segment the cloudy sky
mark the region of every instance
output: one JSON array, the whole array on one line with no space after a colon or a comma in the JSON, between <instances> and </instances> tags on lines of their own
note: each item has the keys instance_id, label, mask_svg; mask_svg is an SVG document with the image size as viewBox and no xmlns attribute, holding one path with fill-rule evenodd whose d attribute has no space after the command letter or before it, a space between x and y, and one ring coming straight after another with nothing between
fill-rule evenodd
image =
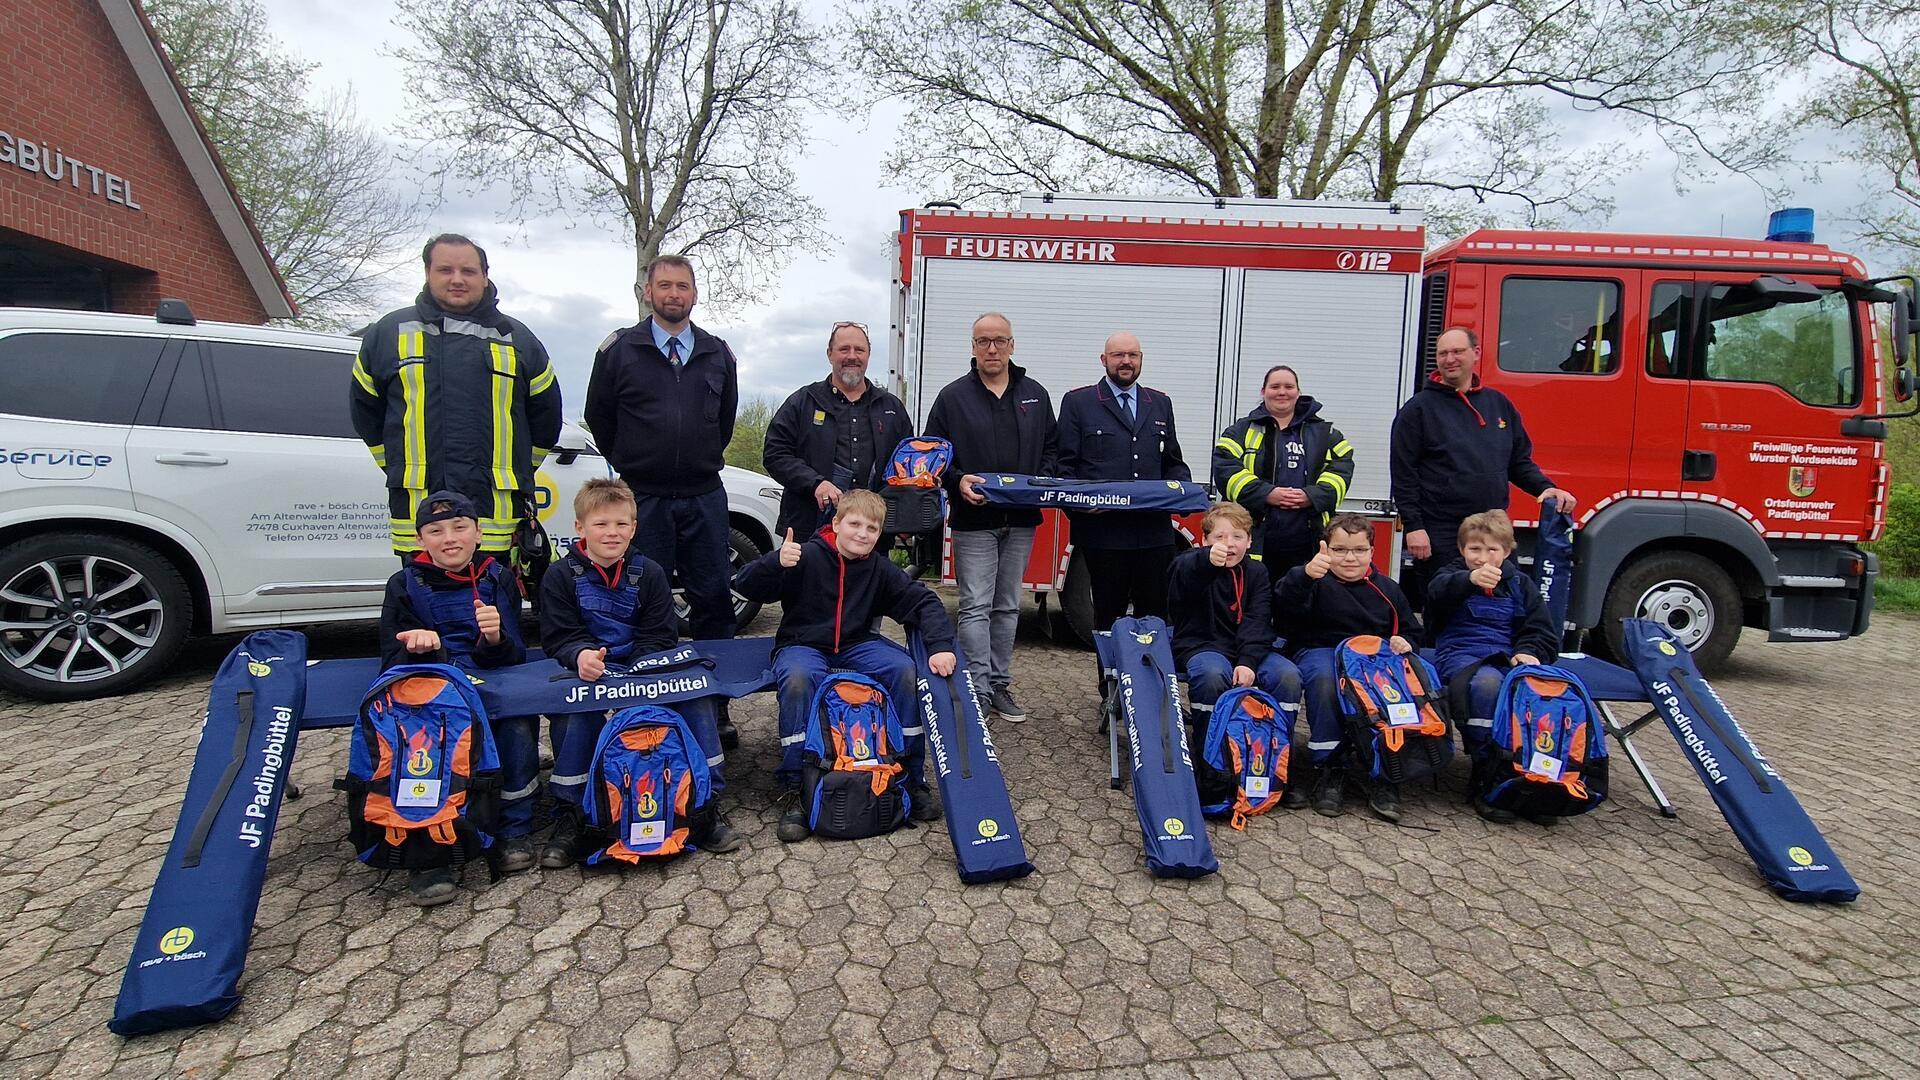
<instances>
[{"instance_id":1,"label":"cloudy sky","mask_svg":"<svg viewBox=\"0 0 1920 1080\"><path fill-rule=\"evenodd\" d=\"M838 241L831 250L801 253L788 268L770 301L715 319L695 319L729 340L740 359L742 391L777 398L824 373L824 331L836 320L855 320L880 328L887 324L891 274L883 246L900 209L922 202L920 194L897 187L879 164L897 133L905 108L882 105L857 122L822 114L815 119L811 151L795 170L801 187L824 211L825 227ZM510 200L500 191L471 193L449 188L430 229L466 232L487 245L505 310L529 323L544 340L561 371L569 415L578 416L593 350L610 330L633 322L631 247L619 236L584 220L513 223ZM381 43L396 40L390 3L316 4L303 0L265 0L273 30L289 50L319 65L312 82L315 92L352 89L363 117L389 135L404 129L408 111L404 68L384 54ZM1763 236L1769 206L1755 185L1742 181L1690 186L1685 195L1675 192L1672 158L1647 138L1641 164L1614 180L1616 211L1609 220L1586 225L1623 231ZM1829 170L1828 182L1795 191L1793 203L1822 208L1823 240L1838 242L1829 212L1855 201L1850 176ZM1570 117L1566 138L1573 147L1614 137L1600 117ZM396 271L385 308L408 303L420 286L414 264ZM831 4L808 0L818 19L830 17ZM873 374L879 378L887 359L875 357Z\"/></svg>"}]
</instances>

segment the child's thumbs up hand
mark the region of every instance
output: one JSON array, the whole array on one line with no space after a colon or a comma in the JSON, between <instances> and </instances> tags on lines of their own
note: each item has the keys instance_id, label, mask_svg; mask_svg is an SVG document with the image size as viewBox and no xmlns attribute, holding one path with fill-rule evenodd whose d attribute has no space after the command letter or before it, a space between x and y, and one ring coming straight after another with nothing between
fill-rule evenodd
<instances>
[{"instance_id":1,"label":"child's thumbs up hand","mask_svg":"<svg viewBox=\"0 0 1920 1080\"><path fill-rule=\"evenodd\" d=\"M800 561L802 550L801 545L795 542L792 528L788 528L783 542L780 549L779 558L780 565L784 568L794 567Z\"/></svg>"},{"instance_id":2,"label":"child's thumbs up hand","mask_svg":"<svg viewBox=\"0 0 1920 1080\"><path fill-rule=\"evenodd\" d=\"M1318 552L1305 564L1303 568L1308 577L1316 580L1326 576L1332 564L1332 554L1326 541L1322 540L1319 544Z\"/></svg>"},{"instance_id":3,"label":"child's thumbs up hand","mask_svg":"<svg viewBox=\"0 0 1920 1080\"><path fill-rule=\"evenodd\" d=\"M579 653L577 659L577 675L583 681L590 682L595 681L606 673L605 661L608 651L605 647L598 649L587 649Z\"/></svg>"},{"instance_id":4,"label":"child's thumbs up hand","mask_svg":"<svg viewBox=\"0 0 1920 1080\"><path fill-rule=\"evenodd\" d=\"M502 639L501 614L497 607L488 605L476 597L474 604L475 619L479 632L488 644L496 644Z\"/></svg>"}]
</instances>

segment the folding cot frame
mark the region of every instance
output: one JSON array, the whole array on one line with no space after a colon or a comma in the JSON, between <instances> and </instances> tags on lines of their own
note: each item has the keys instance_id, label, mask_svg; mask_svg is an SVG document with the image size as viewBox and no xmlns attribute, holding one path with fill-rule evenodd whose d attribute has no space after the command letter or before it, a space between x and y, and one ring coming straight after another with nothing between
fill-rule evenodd
<instances>
[{"instance_id":1,"label":"folding cot frame","mask_svg":"<svg viewBox=\"0 0 1920 1080\"><path fill-rule=\"evenodd\" d=\"M1658 813L1665 818L1676 818L1679 814L1633 741L1650 724L1660 720L1660 714L1650 707L1645 689L1630 669L1581 653L1566 653L1556 661L1556 665L1578 675L1602 710L1602 718L1611 746L1623 753L1651 798ZM1121 746L1124 723L1118 691L1118 674L1111 656L1111 632L1101 631L1095 633L1095 650L1101 700L1101 729L1108 736L1110 789L1119 790L1124 781ZM1648 705L1647 711L1634 720L1623 722L1615 708L1636 703ZM1195 715L1209 715L1211 707L1189 703L1186 710Z\"/></svg>"}]
</instances>

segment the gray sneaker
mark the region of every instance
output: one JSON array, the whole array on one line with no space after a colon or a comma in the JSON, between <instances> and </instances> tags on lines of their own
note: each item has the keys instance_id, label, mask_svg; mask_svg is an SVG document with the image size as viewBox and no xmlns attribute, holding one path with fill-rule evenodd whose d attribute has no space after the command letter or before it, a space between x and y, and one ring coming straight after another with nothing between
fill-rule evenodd
<instances>
[{"instance_id":1,"label":"gray sneaker","mask_svg":"<svg viewBox=\"0 0 1920 1080\"><path fill-rule=\"evenodd\" d=\"M1027 719L1027 713L1015 700L1008 687L995 687L991 692L990 701L993 712L1002 718L1014 723L1022 723Z\"/></svg>"}]
</instances>

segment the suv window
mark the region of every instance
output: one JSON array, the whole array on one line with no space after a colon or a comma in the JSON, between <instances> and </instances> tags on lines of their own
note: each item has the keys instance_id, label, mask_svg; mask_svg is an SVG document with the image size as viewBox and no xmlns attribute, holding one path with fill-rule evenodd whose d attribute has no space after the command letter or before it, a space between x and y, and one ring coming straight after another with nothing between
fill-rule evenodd
<instances>
[{"instance_id":1,"label":"suv window","mask_svg":"<svg viewBox=\"0 0 1920 1080\"><path fill-rule=\"evenodd\" d=\"M176 369L158 420L159 426L177 428L210 429L214 427L202 362L197 352L190 349L182 357Z\"/></svg>"},{"instance_id":2,"label":"suv window","mask_svg":"<svg viewBox=\"0 0 1920 1080\"><path fill-rule=\"evenodd\" d=\"M0 412L42 418L113 424L132 424L166 340L158 337L46 332L17 334L0 339Z\"/></svg>"},{"instance_id":3,"label":"suv window","mask_svg":"<svg viewBox=\"0 0 1920 1080\"><path fill-rule=\"evenodd\" d=\"M1502 283L1497 357L1500 370L1527 373L1611 374L1619 367L1621 286L1615 281L1556 278L1508 278Z\"/></svg>"},{"instance_id":4,"label":"suv window","mask_svg":"<svg viewBox=\"0 0 1920 1080\"><path fill-rule=\"evenodd\" d=\"M1708 380L1764 383L1777 386L1806 404L1825 406L1856 404L1859 387L1859 360L1854 347L1853 304L1839 291L1823 291L1820 300L1786 304L1763 296L1747 285L1715 285L1710 292L1703 372Z\"/></svg>"},{"instance_id":5,"label":"suv window","mask_svg":"<svg viewBox=\"0 0 1920 1080\"><path fill-rule=\"evenodd\" d=\"M335 437L353 437L348 391L352 354L305 348L225 342L203 342L210 380L220 405L224 429L232 431Z\"/></svg>"}]
</instances>

